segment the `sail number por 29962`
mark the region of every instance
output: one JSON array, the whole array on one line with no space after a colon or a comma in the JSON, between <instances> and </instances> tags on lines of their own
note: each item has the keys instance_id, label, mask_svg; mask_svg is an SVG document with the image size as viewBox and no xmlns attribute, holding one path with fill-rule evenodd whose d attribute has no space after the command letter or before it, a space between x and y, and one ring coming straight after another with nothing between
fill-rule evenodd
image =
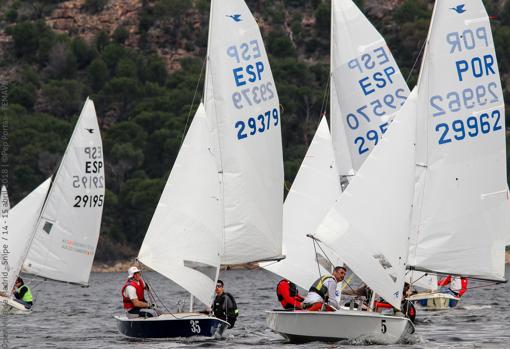
<instances>
[{"instance_id":1,"label":"sail number por 29962","mask_svg":"<svg viewBox=\"0 0 510 349\"><path fill-rule=\"evenodd\" d=\"M246 122L243 120L236 121L234 126L237 131L237 139L240 140L247 138L249 136L253 136L259 133L263 133L269 130L270 128L278 126L279 122L279 112L277 108L272 109L262 114L260 114L256 117L250 117Z\"/></svg>"},{"instance_id":2,"label":"sail number por 29962","mask_svg":"<svg viewBox=\"0 0 510 349\"><path fill-rule=\"evenodd\" d=\"M435 130L439 135L438 144L440 145L450 143L454 140L461 141L467 138L474 138L484 134L487 134L491 132L495 132L503 129L501 122L501 112L497 109L487 113L482 113L479 117L473 116L468 117L466 120L460 119L453 120L451 123L440 123L435 126Z\"/></svg>"}]
</instances>

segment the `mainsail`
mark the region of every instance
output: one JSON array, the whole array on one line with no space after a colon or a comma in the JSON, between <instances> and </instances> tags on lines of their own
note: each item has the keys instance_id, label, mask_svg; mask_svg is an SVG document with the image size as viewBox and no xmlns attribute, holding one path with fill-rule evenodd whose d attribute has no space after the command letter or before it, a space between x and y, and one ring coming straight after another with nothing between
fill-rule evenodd
<instances>
[{"instance_id":1,"label":"mainsail","mask_svg":"<svg viewBox=\"0 0 510 349\"><path fill-rule=\"evenodd\" d=\"M286 198L283 210L283 235L285 259L277 263L270 263L264 268L292 281L301 287L307 289L318 276L317 271L316 261L322 262L321 266L324 272L332 273L332 264L341 265L340 261L328 261L332 256L323 256L321 250L316 251L320 256L316 256L311 239L306 236L314 231L323 218L338 198L341 192L331 139L326 119L323 117L292 186Z\"/></svg>"},{"instance_id":2,"label":"mainsail","mask_svg":"<svg viewBox=\"0 0 510 349\"><path fill-rule=\"evenodd\" d=\"M24 271L46 278L72 283L87 284L99 235L105 192L103 148L93 101L87 98L57 172L54 177L45 202L39 215L31 216L22 204L26 199L13 208L12 224L17 227L14 232L22 231L25 221L37 216L37 222L31 232L34 237L30 245L31 238L22 240L22 244L30 246L24 265ZM40 208L32 207L30 202L30 210L40 210ZM37 201L40 202L40 194Z\"/></svg>"},{"instance_id":3,"label":"mainsail","mask_svg":"<svg viewBox=\"0 0 510 349\"><path fill-rule=\"evenodd\" d=\"M436 1L418 84L417 154L418 178L416 189L409 261L410 267L418 270L461 275L493 280L504 280L504 245L509 228L506 222L508 215L508 199L505 146L505 116L503 96L489 18L481 0L469 0L460 4L453 1Z\"/></svg>"},{"instance_id":4,"label":"mainsail","mask_svg":"<svg viewBox=\"0 0 510 349\"><path fill-rule=\"evenodd\" d=\"M222 244L222 227L219 176L210 142L211 136L210 127L202 103L198 109L189 129L173 167L139 252L138 258L144 264L180 285L206 305L211 304L220 264L220 255Z\"/></svg>"},{"instance_id":5,"label":"mainsail","mask_svg":"<svg viewBox=\"0 0 510 349\"><path fill-rule=\"evenodd\" d=\"M233 264L281 258L282 246L283 162L281 140L281 118L278 98L267 55L257 23L243 0L216 0L211 2L211 11L207 60L205 95L205 107L208 119L214 122L213 130L218 142L217 162L219 171L222 175L222 200L224 235L224 246L221 264Z\"/></svg>"},{"instance_id":6,"label":"mainsail","mask_svg":"<svg viewBox=\"0 0 510 349\"><path fill-rule=\"evenodd\" d=\"M368 157L337 202L318 227L314 237L330 248L344 259L347 266L372 289L395 307L400 309L408 249L408 235L410 227L412 204L414 193L415 163L415 134L416 120L415 113L416 93L413 91L402 109L397 115L388 131L377 146Z\"/></svg>"},{"instance_id":7,"label":"mainsail","mask_svg":"<svg viewBox=\"0 0 510 349\"><path fill-rule=\"evenodd\" d=\"M342 176L349 176L356 172L389 127L390 122L403 105L409 93L409 89L385 41L381 35L351 0L332 0L331 47L331 124L333 140L338 167ZM348 154L345 148L345 142L348 146ZM345 155L349 154L350 159Z\"/></svg>"}]
</instances>

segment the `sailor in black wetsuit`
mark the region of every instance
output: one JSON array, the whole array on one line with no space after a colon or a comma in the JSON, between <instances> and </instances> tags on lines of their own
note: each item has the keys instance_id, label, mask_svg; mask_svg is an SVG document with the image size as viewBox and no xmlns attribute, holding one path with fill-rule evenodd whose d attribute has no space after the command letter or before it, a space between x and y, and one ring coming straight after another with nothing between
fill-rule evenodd
<instances>
[{"instance_id":1,"label":"sailor in black wetsuit","mask_svg":"<svg viewBox=\"0 0 510 349\"><path fill-rule=\"evenodd\" d=\"M212 311L214 316L229 323L229 328L233 328L239 313L236 302L234 298L230 293L224 292L224 284L222 280L218 280L216 286L215 292L216 296L213 302Z\"/></svg>"}]
</instances>

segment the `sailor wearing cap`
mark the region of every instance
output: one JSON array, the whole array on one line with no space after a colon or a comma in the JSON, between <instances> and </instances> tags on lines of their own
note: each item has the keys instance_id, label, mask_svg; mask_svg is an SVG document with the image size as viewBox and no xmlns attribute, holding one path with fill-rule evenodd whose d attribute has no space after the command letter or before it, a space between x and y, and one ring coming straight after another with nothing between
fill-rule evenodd
<instances>
[{"instance_id":1,"label":"sailor wearing cap","mask_svg":"<svg viewBox=\"0 0 510 349\"><path fill-rule=\"evenodd\" d=\"M127 313L127 318L144 317L154 317L158 316L157 312L153 309L151 309L151 304L145 300L144 291L147 287L142 278L141 272L137 267L133 266L128 269L128 278L122 289L123 306Z\"/></svg>"}]
</instances>

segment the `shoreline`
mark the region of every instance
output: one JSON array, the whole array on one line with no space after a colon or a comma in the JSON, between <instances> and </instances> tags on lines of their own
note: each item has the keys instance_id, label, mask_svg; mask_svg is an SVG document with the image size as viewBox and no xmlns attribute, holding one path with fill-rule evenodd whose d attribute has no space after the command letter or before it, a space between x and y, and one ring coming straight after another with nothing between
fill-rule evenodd
<instances>
[{"instance_id":1,"label":"shoreline","mask_svg":"<svg viewBox=\"0 0 510 349\"><path fill-rule=\"evenodd\" d=\"M134 258L124 261L117 261L112 264L104 263L94 263L92 267L92 272L102 273L113 272L126 272L128 268L136 264L136 263L132 261L136 260ZM251 270L259 268L259 265L256 263L249 263L245 264L235 265L227 268L235 270L246 269ZM505 259L506 264L510 264L510 250L506 250ZM145 266L143 269L151 271L151 269ZM222 266L220 270L225 270L228 269Z\"/></svg>"},{"instance_id":2,"label":"shoreline","mask_svg":"<svg viewBox=\"0 0 510 349\"><path fill-rule=\"evenodd\" d=\"M135 258L124 261L117 261L112 264L104 263L94 263L92 267L92 272L98 273L121 272L127 272L128 268L138 264L134 262ZM248 263L246 264L242 264L234 265L227 267L221 266L221 270L251 270L261 268L257 263ZM152 269L146 266L140 266L138 267L144 271L152 271Z\"/></svg>"}]
</instances>

